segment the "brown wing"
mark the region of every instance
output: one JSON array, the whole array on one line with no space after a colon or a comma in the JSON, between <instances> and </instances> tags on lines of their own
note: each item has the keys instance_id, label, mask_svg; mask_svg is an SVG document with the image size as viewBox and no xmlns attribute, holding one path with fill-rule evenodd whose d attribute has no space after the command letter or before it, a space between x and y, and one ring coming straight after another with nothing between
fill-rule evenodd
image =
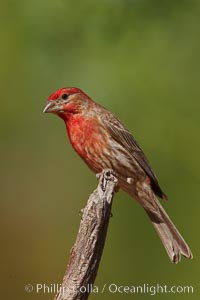
<instances>
[{"instance_id":1,"label":"brown wing","mask_svg":"<svg viewBox=\"0 0 200 300\"><path fill-rule=\"evenodd\" d=\"M105 119L104 120L104 125L106 126L110 133L113 138L130 152L133 157L143 169L145 172L149 177L151 181L151 185L155 193L160 197L164 199L167 199L167 197L162 191L158 183L158 181L145 155L137 142L132 135L124 126L118 119L111 114L107 114L107 118Z\"/></svg>"}]
</instances>

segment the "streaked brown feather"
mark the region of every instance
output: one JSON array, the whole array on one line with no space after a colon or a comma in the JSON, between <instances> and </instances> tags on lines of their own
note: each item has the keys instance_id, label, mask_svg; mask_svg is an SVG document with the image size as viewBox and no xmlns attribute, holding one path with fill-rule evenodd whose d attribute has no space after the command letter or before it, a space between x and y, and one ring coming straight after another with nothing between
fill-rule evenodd
<instances>
[{"instance_id":1,"label":"streaked brown feather","mask_svg":"<svg viewBox=\"0 0 200 300\"><path fill-rule=\"evenodd\" d=\"M167 196L162 192L155 174L152 169L149 162L144 153L135 139L128 129L121 123L122 122L110 113L108 113L106 118L103 121L105 126L106 126L110 133L113 139L114 139L129 151L129 152L149 177L151 181L151 184L152 188L156 194L160 197L167 200Z\"/></svg>"}]
</instances>

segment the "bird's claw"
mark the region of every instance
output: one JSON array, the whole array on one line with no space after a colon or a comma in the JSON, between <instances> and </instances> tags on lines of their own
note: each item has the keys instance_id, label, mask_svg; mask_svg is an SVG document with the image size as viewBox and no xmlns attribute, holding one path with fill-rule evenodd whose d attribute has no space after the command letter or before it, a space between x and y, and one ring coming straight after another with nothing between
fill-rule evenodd
<instances>
[{"instance_id":1,"label":"bird's claw","mask_svg":"<svg viewBox=\"0 0 200 300\"><path fill-rule=\"evenodd\" d=\"M98 178L100 178L100 185L103 192L105 192L107 184L108 181L113 180L115 183L117 187L117 182L118 182L116 173L111 169L104 169L102 172L102 173L97 174Z\"/></svg>"}]
</instances>

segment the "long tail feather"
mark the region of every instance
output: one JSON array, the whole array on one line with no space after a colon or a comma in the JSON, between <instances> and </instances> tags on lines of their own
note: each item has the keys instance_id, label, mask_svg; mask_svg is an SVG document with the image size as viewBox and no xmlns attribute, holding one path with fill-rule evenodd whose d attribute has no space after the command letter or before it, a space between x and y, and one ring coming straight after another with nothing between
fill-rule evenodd
<instances>
[{"instance_id":1,"label":"long tail feather","mask_svg":"<svg viewBox=\"0 0 200 300\"><path fill-rule=\"evenodd\" d=\"M166 250L169 257L172 262L177 263L181 260L181 255L182 255L191 260L193 256L191 251L189 247L175 226L155 196L154 197L154 209L152 210L145 208L145 210L150 218L152 223L158 234ZM156 206L158 208L155 210Z\"/></svg>"}]
</instances>

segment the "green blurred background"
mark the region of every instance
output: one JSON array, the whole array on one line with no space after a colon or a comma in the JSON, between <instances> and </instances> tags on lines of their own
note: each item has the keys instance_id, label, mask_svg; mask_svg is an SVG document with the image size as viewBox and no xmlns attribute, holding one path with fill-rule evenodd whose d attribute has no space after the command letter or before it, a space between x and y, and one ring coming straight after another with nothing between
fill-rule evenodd
<instances>
[{"instance_id":1,"label":"green blurred background","mask_svg":"<svg viewBox=\"0 0 200 300\"><path fill-rule=\"evenodd\" d=\"M194 259L190 261L183 259L179 265L171 264L163 247L143 210L128 196L121 192L116 195L113 205L113 217L110 222L106 245L97 278L95 284L101 288L103 284L134 285L145 284L190 285L194 286L194 294L173 294L172 299L200 299L200 262L199 219L200 197L199 192L200 114L200 1L120 0L71 1L58 0L30 1L25 0L17 1L7 0L0 3L1 65L0 71L1 107L0 129L1 137L0 151L1 159L1 260L1 297L8 299L52 299L54 294L28 293L23 290L26 284L44 283L48 285L61 282L67 263L70 249L74 242L80 222L79 210L84 206L89 195L97 185L96 178L78 157L69 144L63 122L52 115L43 115L42 110L48 96L58 88L65 86L76 86L82 88L94 99L114 112L127 125L141 145L150 160L162 186L169 198L169 202L164 204L169 214L193 250ZM90 299L151 299L150 294L92 294ZM156 299L169 299L169 294L158 294Z\"/></svg>"}]
</instances>

